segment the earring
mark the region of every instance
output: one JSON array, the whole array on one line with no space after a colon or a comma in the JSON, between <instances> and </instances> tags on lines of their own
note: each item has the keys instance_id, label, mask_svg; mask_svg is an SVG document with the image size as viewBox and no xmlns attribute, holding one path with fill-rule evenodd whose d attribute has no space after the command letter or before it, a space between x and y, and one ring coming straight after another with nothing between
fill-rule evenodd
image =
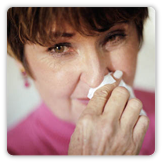
<instances>
[{"instance_id":1,"label":"earring","mask_svg":"<svg viewBox=\"0 0 163 163\"><path fill-rule=\"evenodd\" d=\"M23 69L21 69L21 73L23 77L24 81L24 85L27 89L30 85L29 80L28 81L28 76L25 70Z\"/></svg>"}]
</instances>

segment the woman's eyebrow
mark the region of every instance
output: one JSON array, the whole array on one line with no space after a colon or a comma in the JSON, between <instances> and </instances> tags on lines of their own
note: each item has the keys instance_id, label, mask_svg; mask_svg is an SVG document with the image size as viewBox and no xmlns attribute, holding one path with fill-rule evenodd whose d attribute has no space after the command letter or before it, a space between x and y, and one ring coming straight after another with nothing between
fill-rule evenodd
<instances>
[{"instance_id":1,"label":"woman's eyebrow","mask_svg":"<svg viewBox=\"0 0 163 163\"><path fill-rule=\"evenodd\" d=\"M70 33L66 32L62 33L58 32L54 32L53 35L53 36L57 38L58 37L63 37L70 38L74 36L76 34L74 33Z\"/></svg>"},{"instance_id":2,"label":"woman's eyebrow","mask_svg":"<svg viewBox=\"0 0 163 163\"><path fill-rule=\"evenodd\" d=\"M113 29L117 27L117 28L120 27L124 27L128 25L130 23L127 21L120 21L122 22L115 23L110 25L110 26L100 29L101 32L105 32Z\"/></svg>"}]
</instances>

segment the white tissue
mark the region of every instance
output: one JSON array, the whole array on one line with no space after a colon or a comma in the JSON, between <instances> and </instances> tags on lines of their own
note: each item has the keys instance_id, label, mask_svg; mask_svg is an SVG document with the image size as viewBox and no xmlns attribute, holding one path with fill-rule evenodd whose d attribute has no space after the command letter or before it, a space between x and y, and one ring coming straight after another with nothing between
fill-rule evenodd
<instances>
[{"instance_id":1,"label":"white tissue","mask_svg":"<svg viewBox=\"0 0 163 163\"><path fill-rule=\"evenodd\" d=\"M110 73L108 75L104 76L104 79L98 87L94 88L90 88L87 96L90 100L93 96L95 91L101 87L107 84L114 84L112 83L116 82L114 78L112 77ZM123 86L124 87L128 90L130 94L130 98L128 99L135 98L135 95L133 91L132 87L131 87L128 85L127 85L122 79L119 85L119 86ZM144 110L142 109L140 113L140 115L145 115L146 117L146 114Z\"/></svg>"},{"instance_id":2,"label":"white tissue","mask_svg":"<svg viewBox=\"0 0 163 163\"><path fill-rule=\"evenodd\" d=\"M95 91L101 87L107 84L111 84L115 82L114 78L110 75L110 72L108 75L104 76L104 79L98 87L94 88L90 88L87 96L90 100L93 96Z\"/></svg>"}]
</instances>

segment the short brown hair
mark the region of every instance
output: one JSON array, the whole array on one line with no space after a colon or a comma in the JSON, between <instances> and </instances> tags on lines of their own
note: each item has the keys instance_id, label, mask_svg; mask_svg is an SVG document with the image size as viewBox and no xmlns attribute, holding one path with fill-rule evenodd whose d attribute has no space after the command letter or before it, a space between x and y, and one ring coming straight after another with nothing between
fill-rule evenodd
<instances>
[{"instance_id":1,"label":"short brown hair","mask_svg":"<svg viewBox=\"0 0 163 163\"><path fill-rule=\"evenodd\" d=\"M55 41L53 36L51 38L51 33L55 24L55 30L58 31L58 35L55 36L55 39L61 35L64 30L64 23L70 25L71 27L82 35L93 36L107 30L111 27L116 23L123 22L131 22L131 21L135 23L137 29L138 35L140 42L143 38L143 25L145 20L148 16L148 9L144 7L110 7L112 8L106 7L56 7L52 8L42 7L43 8L35 7L16 7L8 9L7 15L7 47L8 53L22 63L30 76L33 77L29 69L28 65L24 56L24 44L28 42L37 43L43 46L48 45Z\"/></svg>"}]
</instances>

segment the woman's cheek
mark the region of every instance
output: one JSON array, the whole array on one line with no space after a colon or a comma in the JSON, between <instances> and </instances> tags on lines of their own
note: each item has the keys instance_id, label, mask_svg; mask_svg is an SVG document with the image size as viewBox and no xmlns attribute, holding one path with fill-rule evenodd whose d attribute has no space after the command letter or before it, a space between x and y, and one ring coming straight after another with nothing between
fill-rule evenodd
<instances>
[{"instance_id":1,"label":"woman's cheek","mask_svg":"<svg viewBox=\"0 0 163 163\"><path fill-rule=\"evenodd\" d=\"M53 80L52 78L51 84L54 84L55 90L58 94L59 95L66 97L71 95L76 87L78 83L80 75L80 73L77 68L78 67L73 66L74 64L70 63L72 64L66 64L62 66L57 70L56 69L51 72L51 75L53 75Z\"/></svg>"},{"instance_id":2,"label":"woman's cheek","mask_svg":"<svg viewBox=\"0 0 163 163\"><path fill-rule=\"evenodd\" d=\"M109 69L111 69L113 71L119 70L123 71L123 79L127 84L132 85L133 83L134 78L135 74L136 67L137 53L132 51L123 49L120 49L110 53L109 56Z\"/></svg>"},{"instance_id":3,"label":"woman's cheek","mask_svg":"<svg viewBox=\"0 0 163 163\"><path fill-rule=\"evenodd\" d=\"M37 59L32 56L29 56L28 59L30 66L35 78L34 83L35 81L36 88L41 92L39 93L44 94L55 97L65 97L70 95L75 86L78 79L76 72L75 72L73 67L72 64L66 64L62 62L63 63L57 63L54 58L50 57L41 57L37 58Z\"/></svg>"}]
</instances>

